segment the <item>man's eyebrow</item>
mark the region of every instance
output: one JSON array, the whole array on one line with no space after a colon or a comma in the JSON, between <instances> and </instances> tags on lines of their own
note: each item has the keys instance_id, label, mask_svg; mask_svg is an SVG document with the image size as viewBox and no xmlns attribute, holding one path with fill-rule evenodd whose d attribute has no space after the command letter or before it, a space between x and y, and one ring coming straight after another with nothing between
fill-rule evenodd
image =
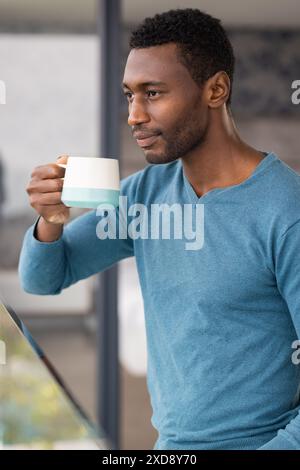
<instances>
[{"instance_id":1,"label":"man's eyebrow","mask_svg":"<svg viewBox=\"0 0 300 470\"><path fill-rule=\"evenodd\" d=\"M160 81L147 81L149 82L145 82L138 84L138 88L143 88L149 86L157 86L168 85L164 82ZM125 83L123 83L122 86L122 88L130 89L130 87Z\"/></svg>"}]
</instances>

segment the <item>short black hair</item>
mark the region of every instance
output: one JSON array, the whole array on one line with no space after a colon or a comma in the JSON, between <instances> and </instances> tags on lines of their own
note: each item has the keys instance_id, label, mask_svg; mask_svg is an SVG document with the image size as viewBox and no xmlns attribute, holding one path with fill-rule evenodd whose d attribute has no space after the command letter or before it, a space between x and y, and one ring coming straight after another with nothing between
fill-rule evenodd
<instances>
[{"instance_id":1,"label":"short black hair","mask_svg":"<svg viewBox=\"0 0 300 470\"><path fill-rule=\"evenodd\" d=\"M206 80L219 71L224 71L228 74L231 83L230 92L227 102L230 106L231 100L235 58L232 46L224 29L221 24L220 20L197 9L187 8L185 9L173 9L163 13L151 17L147 17L131 34L129 45L131 49L147 48L153 46L166 44L172 42L177 44L179 55L179 59L186 67L189 71L191 76L198 85L202 87Z\"/></svg>"}]
</instances>

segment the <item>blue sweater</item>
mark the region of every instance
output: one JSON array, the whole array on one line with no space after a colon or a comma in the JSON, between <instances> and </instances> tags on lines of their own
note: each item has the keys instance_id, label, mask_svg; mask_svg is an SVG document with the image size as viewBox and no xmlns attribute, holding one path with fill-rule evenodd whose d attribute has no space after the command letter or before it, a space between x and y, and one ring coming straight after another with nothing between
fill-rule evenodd
<instances>
[{"instance_id":1,"label":"blue sweater","mask_svg":"<svg viewBox=\"0 0 300 470\"><path fill-rule=\"evenodd\" d=\"M300 176L272 152L267 153L249 177L240 184L211 190L201 197L197 196L184 173L181 160L167 164L151 165L121 181L121 195L126 196L128 207L137 202L150 209L151 204L191 205L194 229L204 228L202 243L193 248L189 237L163 239L159 228L159 238L147 236L119 236L101 239L100 221L113 221L113 211L101 215L91 210L65 225L61 238L53 242L39 242L34 235L35 224L28 229L25 235L19 263L19 274L23 290L36 294L57 294L79 280L106 269L121 259L135 256L144 303L147 344L147 381L153 412L151 422L159 433L154 449L300 449L300 367L295 342L300 336ZM115 214L118 228L135 220L134 214L119 208ZM196 219L196 209L203 208L202 218Z\"/></svg>"}]
</instances>

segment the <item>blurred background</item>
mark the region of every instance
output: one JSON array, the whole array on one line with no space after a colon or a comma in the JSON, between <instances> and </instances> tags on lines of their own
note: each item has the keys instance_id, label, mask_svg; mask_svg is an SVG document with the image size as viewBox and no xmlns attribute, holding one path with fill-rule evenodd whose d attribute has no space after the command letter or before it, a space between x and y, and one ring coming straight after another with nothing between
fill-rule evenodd
<instances>
[{"instance_id":1,"label":"blurred background","mask_svg":"<svg viewBox=\"0 0 300 470\"><path fill-rule=\"evenodd\" d=\"M24 321L92 420L96 420L97 387L96 380L97 355L95 293L98 285L94 277L80 282L54 297L30 295L22 292L18 281L17 266L22 239L27 228L37 219L29 204L26 189L33 167L55 161L59 154L98 156L99 150L100 58L100 38L97 26L99 12L97 0L0 0L0 79L6 85L6 104L0 104L0 291ZM300 0L223 0L184 1L184 7L196 7L221 19L233 44L236 58L236 71L233 86L232 109L236 124L243 138L259 150L273 152L300 173L299 137L300 125L300 106L291 103L292 82L300 79ZM120 449L152 449L157 436L150 419L152 411L146 383L147 359L143 306L134 259L119 262L118 296L120 387ZM183 7L182 2L167 0L122 0L121 5L122 13L120 66L123 73L128 51L128 39L131 31L144 17L173 8ZM144 167L146 163L142 151L136 146L127 123L127 104L120 91L121 107L120 157L122 178ZM72 217L80 215L80 210L73 210Z\"/></svg>"}]
</instances>

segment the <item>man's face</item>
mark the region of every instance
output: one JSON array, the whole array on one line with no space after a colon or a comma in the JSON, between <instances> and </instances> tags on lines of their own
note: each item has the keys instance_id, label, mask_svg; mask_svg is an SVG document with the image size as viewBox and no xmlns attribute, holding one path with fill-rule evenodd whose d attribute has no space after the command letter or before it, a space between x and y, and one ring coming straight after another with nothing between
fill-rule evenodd
<instances>
[{"instance_id":1,"label":"man's face","mask_svg":"<svg viewBox=\"0 0 300 470\"><path fill-rule=\"evenodd\" d=\"M128 124L131 126L133 135L143 150L149 163L168 163L183 157L204 142L208 125L208 109L203 102L201 90L192 78L186 67L180 63L177 56L176 47L174 43L141 49L132 49L129 54L125 68L123 80L123 88L128 100L129 108Z\"/></svg>"}]
</instances>

